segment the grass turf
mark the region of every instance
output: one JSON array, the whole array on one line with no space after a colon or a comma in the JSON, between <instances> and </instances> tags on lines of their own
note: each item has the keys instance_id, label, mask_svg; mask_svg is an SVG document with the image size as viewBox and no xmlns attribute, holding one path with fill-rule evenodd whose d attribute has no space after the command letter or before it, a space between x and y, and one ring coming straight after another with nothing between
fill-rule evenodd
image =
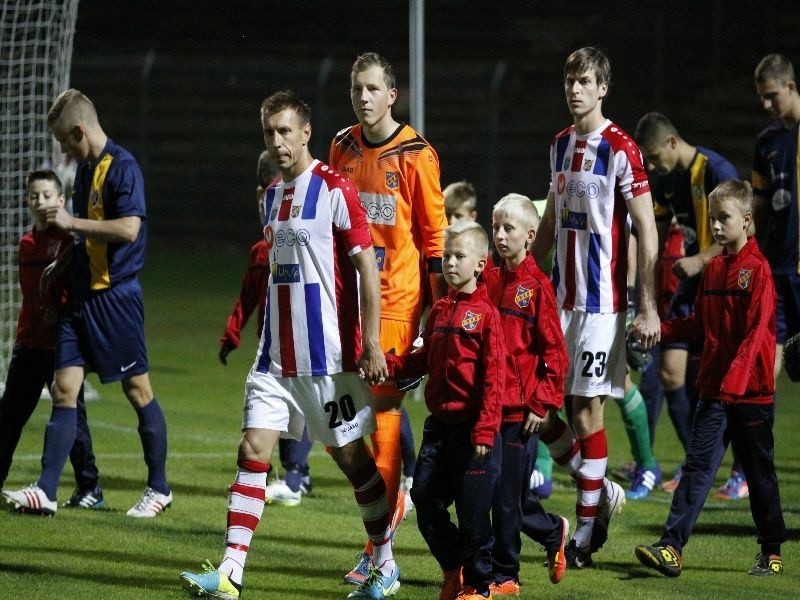
<instances>
[{"instance_id":1,"label":"grass turf","mask_svg":"<svg viewBox=\"0 0 800 600\"><path fill-rule=\"evenodd\" d=\"M54 518L27 517L0 511L0 598L182 598L177 575L183 570L198 570L205 557L216 563L220 559L224 535L227 489L234 473L244 378L254 356L256 341L252 323L244 333L242 347L231 354L227 368L217 361L218 340L237 293L247 251L167 251L154 248L143 276L152 380L169 425L168 474L176 497L172 508L155 520L133 520L124 514L144 490L145 472L134 414L117 385L101 386L93 379L103 398L88 407L107 508L101 511L60 510ZM800 523L800 449L796 442L800 413L798 386L781 376L775 434L783 508L790 539L783 549L785 576L761 579L745 575L758 549L747 500L729 504L709 499L684 554L684 574L671 580L643 568L632 554L634 545L656 541L669 509L669 496L659 491L644 501L630 502L612 522L609 542L595 557L596 568L570 572L559 586L548 583L543 550L528 539L523 542L521 598L615 598L652 600L663 598L798 598L800 552L797 542ZM350 487L318 444L310 457L315 490L296 508L267 506L248 559L243 597L289 600L345 598L352 588L340 582L342 575L352 567L364 537ZM403 573L399 599L418 600L437 598L440 572L416 528L414 511L397 534L395 552ZM36 480L43 435L51 407L43 400L25 430L6 487L14 489ZM666 475L681 461L680 449L666 414L661 416L655 449ZM627 441L615 403L609 403L606 416L612 467L628 460ZM567 515L574 527L574 493L568 478L556 468L556 489L545 508ZM423 402L406 402L418 440L426 411ZM59 489L59 502L67 499L72 489L72 472L68 464ZM717 484L724 482L730 463L730 454L718 475Z\"/></svg>"}]
</instances>

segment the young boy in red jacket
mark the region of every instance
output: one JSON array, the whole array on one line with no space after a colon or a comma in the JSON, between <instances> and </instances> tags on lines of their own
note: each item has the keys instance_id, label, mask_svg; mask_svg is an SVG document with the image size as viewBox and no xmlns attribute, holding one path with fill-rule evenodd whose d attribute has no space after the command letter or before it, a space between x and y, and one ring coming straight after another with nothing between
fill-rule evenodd
<instances>
[{"instance_id":1,"label":"young boy in red jacket","mask_svg":"<svg viewBox=\"0 0 800 600\"><path fill-rule=\"evenodd\" d=\"M505 377L505 349L499 313L476 277L484 270L488 251L488 238L482 227L475 222L462 222L446 228L443 257L443 275L449 286L449 294L433 304L422 334L424 344L421 349L401 356L386 355L390 376L396 379L430 374L424 393L426 404L431 414L426 419L416 465L411 496L417 511L418 527L445 575L439 600L477 600L491 597L489 586L491 581L493 534L489 515L497 478L497 465L490 455L499 429ZM458 524L452 523L448 509L454 503ZM460 582L463 567L463 587Z\"/></svg>"},{"instance_id":2,"label":"young boy in red jacket","mask_svg":"<svg viewBox=\"0 0 800 600\"><path fill-rule=\"evenodd\" d=\"M552 286L548 278L538 267L527 249L534 238L539 220L538 212L529 197L509 193L494 206L492 217L493 240L501 265L483 274L491 300L499 309L506 348L506 375L500 432L493 458L501 471L492 510L495 544L492 552L493 574L492 593L498 595L518 595L520 591L519 577L521 540L520 531L543 545L547 551L551 582L558 583L565 573L564 545L569 532L568 519L545 511L536 497L528 493L528 485L535 462L540 428L544 428L549 413L560 409L564 399L564 376L568 369L568 359Z\"/></svg>"},{"instance_id":3,"label":"young boy in red jacket","mask_svg":"<svg viewBox=\"0 0 800 600\"><path fill-rule=\"evenodd\" d=\"M661 539L652 545L638 545L634 553L643 564L671 577L680 576L682 566L682 553L708 494L729 442L739 457L750 488L749 501L761 548L749 575L766 576L782 574L781 544L787 539L773 457L775 326L776 297L769 264L758 248L755 238L747 238L747 230L752 222L753 206L752 188L748 182L727 181L718 185L709 196L709 223L714 240L724 247L723 253L711 259L705 267L692 316L662 323L662 342L702 339L704 343L697 380L700 396L693 423L692 434L681 479L675 492Z\"/></svg>"},{"instance_id":4,"label":"young boy in red jacket","mask_svg":"<svg viewBox=\"0 0 800 600\"><path fill-rule=\"evenodd\" d=\"M67 300L68 272L59 273L47 268L63 253L72 251L73 238L70 233L48 225L44 211L51 206L63 206L66 201L62 184L56 173L48 169L32 171L27 178L26 200L34 226L19 242L19 279L22 298L14 347L8 368L5 389L0 400L0 488L5 481L24 427L37 407L43 388L52 386L55 364L55 351L58 323ZM105 505L88 424L82 386L77 398L77 434L69 455L75 474L76 488L69 500L61 505L66 508L102 509ZM18 506L21 511L33 514L53 515L58 507L54 500L31 507ZM17 495L9 491L8 503L15 507Z\"/></svg>"}]
</instances>

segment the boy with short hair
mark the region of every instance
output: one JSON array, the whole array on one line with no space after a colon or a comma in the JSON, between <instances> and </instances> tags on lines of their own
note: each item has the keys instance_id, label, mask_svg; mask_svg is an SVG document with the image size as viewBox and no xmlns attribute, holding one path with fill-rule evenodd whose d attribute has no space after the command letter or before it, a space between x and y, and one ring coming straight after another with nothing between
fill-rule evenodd
<instances>
[{"instance_id":1,"label":"boy with short hair","mask_svg":"<svg viewBox=\"0 0 800 600\"><path fill-rule=\"evenodd\" d=\"M16 341L9 366L5 389L0 402L0 488L7 477L22 430L36 408L44 386L50 387L53 380L57 326L67 297L67 278L60 274L47 275L48 267L62 253L71 251L73 239L70 234L48 224L43 211L52 206L64 206L65 198L61 182L53 171L44 169L31 172L27 178L26 201L34 223L32 230L19 241L19 277L22 299L18 321ZM75 473L76 489L69 501L61 506L98 509L104 507L104 498L98 483L99 477L87 420L82 387L77 399L77 435L69 455ZM56 509L56 501L38 502L33 506L20 506L20 511L34 514L53 515ZM47 284L41 285L44 277Z\"/></svg>"},{"instance_id":2,"label":"boy with short hair","mask_svg":"<svg viewBox=\"0 0 800 600\"><path fill-rule=\"evenodd\" d=\"M685 464L661 538L654 545L638 545L634 553L643 564L671 577L680 576L682 566L682 552L702 508L729 442L736 451L750 485L749 501L761 548L749 575L765 576L782 574L781 544L787 539L774 463L774 444L772 426L774 418L775 290L769 265L754 239L746 236L753 217L752 186L746 182L726 181L716 187L709 197L709 223L714 238L723 248L723 253L711 259L705 267L692 316L664 322L661 327L663 340L704 340L697 382L700 394Z\"/></svg>"},{"instance_id":3,"label":"boy with short hair","mask_svg":"<svg viewBox=\"0 0 800 600\"><path fill-rule=\"evenodd\" d=\"M442 270L450 288L448 295L433 304L422 334L424 344L420 349L401 356L386 354L389 375L396 379L430 374L425 390L426 404L431 413L426 419L411 494L417 513L418 528L445 574L439 600L475 600L492 597L490 591L493 537L489 514L497 478L497 465L490 456L499 429L505 376L505 349L501 322L497 309L488 297L486 287L476 279L484 269L488 247L488 239L482 227L475 222L461 222L446 228ZM451 521L448 507L455 503L458 525Z\"/></svg>"},{"instance_id":4,"label":"boy with short hair","mask_svg":"<svg viewBox=\"0 0 800 600\"><path fill-rule=\"evenodd\" d=\"M477 212L476 208L477 198L474 187L471 183L463 180L448 185L443 190L445 213L449 224L452 225L462 220L471 221L477 221Z\"/></svg>"},{"instance_id":5,"label":"boy with short hair","mask_svg":"<svg viewBox=\"0 0 800 600\"><path fill-rule=\"evenodd\" d=\"M521 542L520 530L547 549L551 583L559 583L565 572L564 545L569 532L569 523L566 518L544 511L537 497L528 493L528 485L535 462L540 428L544 428L549 414L562 408L564 397L564 376L568 369L568 361L552 286L547 277L538 267L527 249L535 237L539 221L538 213L530 198L519 194L507 194L494 207L492 217L493 240L502 263L484 275L490 298L499 309L507 351L505 390L498 446L493 455L501 474L492 509L495 543L492 551L493 573L492 593L499 595L518 595L520 590L519 575Z\"/></svg>"}]
</instances>

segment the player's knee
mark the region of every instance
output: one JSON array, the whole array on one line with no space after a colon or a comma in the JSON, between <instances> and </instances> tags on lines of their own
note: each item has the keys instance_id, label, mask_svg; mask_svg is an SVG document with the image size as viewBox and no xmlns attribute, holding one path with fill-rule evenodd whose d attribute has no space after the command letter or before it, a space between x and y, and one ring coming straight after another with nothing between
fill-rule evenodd
<instances>
[{"instance_id":1,"label":"player's knee","mask_svg":"<svg viewBox=\"0 0 800 600\"><path fill-rule=\"evenodd\" d=\"M266 433L260 435L254 429L246 429L243 433L239 446L238 453L238 460L265 462L269 462L280 434L277 431L275 435L270 435Z\"/></svg>"},{"instance_id":2,"label":"player's knee","mask_svg":"<svg viewBox=\"0 0 800 600\"><path fill-rule=\"evenodd\" d=\"M79 389L68 386L59 385L54 382L50 390L52 401L54 407L73 407L77 406L77 397Z\"/></svg>"},{"instance_id":3,"label":"player's knee","mask_svg":"<svg viewBox=\"0 0 800 600\"><path fill-rule=\"evenodd\" d=\"M362 438L351 442L339 448L331 448L331 455L340 469L345 475L349 476L358 471L368 463L374 460L367 451L367 450Z\"/></svg>"},{"instance_id":4,"label":"player's knee","mask_svg":"<svg viewBox=\"0 0 800 600\"><path fill-rule=\"evenodd\" d=\"M122 388L126 397L132 405L140 408L146 406L149 402L153 400L154 396L149 380L149 375L145 374L135 376L122 381Z\"/></svg>"}]
</instances>

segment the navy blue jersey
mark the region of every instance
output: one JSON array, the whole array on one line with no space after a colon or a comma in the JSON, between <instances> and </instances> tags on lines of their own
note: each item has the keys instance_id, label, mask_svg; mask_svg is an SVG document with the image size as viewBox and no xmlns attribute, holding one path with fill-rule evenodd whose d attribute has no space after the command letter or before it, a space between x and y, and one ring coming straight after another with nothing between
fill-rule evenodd
<instances>
[{"instance_id":1,"label":"navy blue jersey","mask_svg":"<svg viewBox=\"0 0 800 600\"><path fill-rule=\"evenodd\" d=\"M774 273L786 274L793 273L800 273L799 239L798 186L798 139L800 128L797 124L787 130L779 120L772 123L759 134L756 143L752 177L754 192L766 199L768 219L766 223L756 223L762 251L767 258Z\"/></svg>"},{"instance_id":2,"label":"navy blue jersey","mask_svg":"<svg viewBox=\"0 0 800 600\"><path fill-rule=\"evenodd\" d=\"M696 153L688 170L680 172L676 171L657 177L653 183L653 195L656 219L671 219L674 214L683 232L686 255L691 257L714 243L708 219L708 195L720 182L732 179L739 180L739 176L734 166L725 158L712 150L696 146Z\"/></svg>"},{"instance_id":3,"label":"navy blue jersey","mask_svg":"<svg viewBox=\"0 0 800 600\"><path fill-rule=\"evenodd\" d=\"M116 144L109 138L98 159L94 161L82 161L78 167L75 180L73 199L73 215L79 218L94 220L108 220L130 216L139 216L142 221L137 239L130 243L107 243L76 234L75 253L73 265L73 291L80 292L104 290L135 276L144 266L147 231L143 176L135 159L131 153Z\"/></svg>"}]
</instances>

